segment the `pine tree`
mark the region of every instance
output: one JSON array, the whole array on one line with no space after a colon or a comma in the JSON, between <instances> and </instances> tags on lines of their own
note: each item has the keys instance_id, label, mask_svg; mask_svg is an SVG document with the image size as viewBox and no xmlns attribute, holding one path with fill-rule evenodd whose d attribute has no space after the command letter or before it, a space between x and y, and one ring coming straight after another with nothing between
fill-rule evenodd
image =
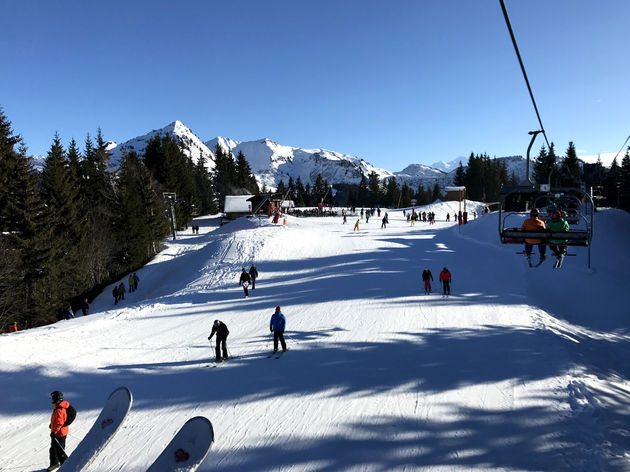
<instances>
[{"instance_id":1,"label":"pine tree","mask_svg":"<svg viewBox=\"0 0 630 472\"><path fill-rule=\"evenodd\" d=\"M620 191L622 181L621 172L615 156L608 171L603 183L604 194L609 205L617 208L620 204Z\"/></svg>"},{"instance_id":2,"label":"pine tree","mask_svg":"<svg viewBox=\"0 0 630 472\"><path fill-rule=\"evenodd\" d=\"M554 143L552 142L548 151L546 149L543 145L535 162L534 161L533 177L538 184L546 184L550 183L554 186L559 176L557 169L557 160L554 148Z\"/></svg>"},{"instance_id":3,"label":"pine tree","mask_svg":"<svg viewBox=\"0 0 630 472\"><path fill-rule=\"evenodd\" d=\"M88 279L89 286L97 286L108 282L117 272L116 268L111 265L115 255L117 238L113 231L114 209L115 201L111 175L108 170L109 160L109 153L106 149L107 145L99 129L95 147L88 133L85 144L83 165L84 171L82 189L88 218L85 230L88 238L86 253L91 257L86 257L84 264Z\"/></svg>"},{"instance_id":4,"label":"pine tree","mask_svg":"<svg viewBox=\"0 0 630 472\"><path fill-rule=\"evenodd\" d=\"M56 133L45 161L41 176L41 195L46 203L45 222L46 242L49 248L49 259L45 267L45 276L38 291L40 303L55 311L63 309L71 298L88 287L86 281L77 276L76 268L80 266L85 255L80 252L84 247L84 221L80 212L81 208L79 196L79 189L75 171L67 160L59 137Z\"/></svg>"},{"instance_id":5,"label":"pine tree","mask_svg":"<svg viewBox=\"0 0 630 472\"><path fill-rule=\"evenodd\" d=\"M295 187L296 185L296 206L301 207L307 206L305 204L305 196L306 194L305 189L300 177L298 175L296 182Z\"/></svg>"},{"instance_id":6,"label":"pine tree","mask_svg":"<svg viewBox=\"0 0 630 472\"><path fill-rule=\"evenodd\" d=\"M11 123L0 108L0 326L9 321L17 321L26 326L34 326L38 315L38 308L33 299L33 288L41 277L42 260L47 258L38 238L39 219L43 206L37 190L36 176L20 136L13 133ZM15 150L15 146L20 146L20 151ZM6 319L11 315L11 320Z\"/></svg>"},{"instance_id":7,"label":"pine tree","mask_svg":"<svg viewBox=\"0 0 630 472\"><path fill-rule=\"evenodd\" d=\"M125 238L120 241L118 247L118 260L123 272L131 271L140 267L153 257L159 249L159 242L169 231L168 223L164 217L166 206L158 190L158 184L152 178L148 169L144 166L135 152L130 152L123 156L118 176L117 193L118 225L125 234Z\"/></svg>"},{"instance_id":8,"label":"pine tree","mask_svg":"<svg viewBox=\"0 0 630 472\"><path fill-rule=\"evenodd\" d=\"M454 185L457 186L464 186L465 184L465 172L466 172L463 166L461 161L460 161L454 177Z\"/></svg>"},{"instance_id":9,"label":"pine tree","mask_svg":"<svg viewBox=\"0 0 630 472\"><path fill-rule=\"evenodd\" d=\"M403 207L407 207L411 206L411 200L413 199L414 195L413 191L409 185L405 182L404 182L400 191L401 199L401 204Z\"/></svg>"},{"instance_id":10,"label":"pine tree","mask_svg":"<svg viewBox=\"0 0 630 472\"><path fill-rule=\"evenodd\" d=\"M434 185L432 192L432 201L434 202L438 200L441 200L443 196L442 195L440 187L438 183L436 182Z\"/></svg>"},{"instance_id":11,"label":"pine tree","mask_svg":"<svg viewBox=\"0 0 630 472\"><path fill-rule=\"evenodd\" d=\"M236 160L236 179L237 185L242 194L257 194L259 191L256 180L252 173L251 168L243 153L239 150Z\"/></svg>"},{"instance_id":12,"label":"pine tree","mask_svg":"<svg viewBox=\"0 0 630 472\"><path fill-rule=\"evenodd\" d=\"M560 181L561 186L579 188L582 181L582 170L580 166L575 147L573 142L569 142L565 157L560 167Z\"/></svg>"},{"instance_id":13,"label":"pine tree","mask_svg":"<svg viewBox=\"0 0 630 472\"><path fill-rule=\"evenodd\" d=\"M627 211L630 211L630 146L622 159L621 167L620 198L620 204L621 208Z\"/></svg>"},{"instance_id":14,"label":"pine tree","mask_svg":"<svg viewBox=\"0 0 630 472\"><path fill-rule=\"evenodd\" d=\"M396 180L395 177L391 177L387 180L386 189L386 199L388 207L389 206L393 205L397 208L401 207L400 206L401 192Z\"/></svg>"},{"instance_id":15,"label":"pine tree","mask_svg":"<svg viewBox=\"0 0 630 472\"><path fill-rule=\"evenodd\" d=\"M285 185L282 179L278 182L276 189L276 193L277 193L283 197L287 190Z\"/></svg>"},{"instance_id":16,"label":"pine tree","mask_svg":"<svg viewBox=\"0 0 630 472\"><path fill-rule=\"evenodd\" d=\"M472 200L483 201L484 193L483 182L484 166L482 156L475 156L473 152L469 157L468 163L465 176L465 184L467 191L467 197Z\"/></svg>"}]
</instances>

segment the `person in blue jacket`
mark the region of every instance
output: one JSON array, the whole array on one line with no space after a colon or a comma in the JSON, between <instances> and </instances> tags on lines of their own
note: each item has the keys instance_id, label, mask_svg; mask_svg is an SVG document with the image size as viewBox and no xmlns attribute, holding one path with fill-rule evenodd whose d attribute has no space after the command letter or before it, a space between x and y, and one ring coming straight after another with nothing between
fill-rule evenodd
<instances>
[{"instance_id":1,"label":"person in blue jacket","mask_svg":"<svg viewBox=\"0 0 630 472\"><path fill-rule=\"evenodd\" d=\"M274 336L274 352L277 352L278 348L278 341L279 339L284 353L287 349L284 337L284 333L286 325L286 317L282 314L280 306L277 306L274 313L271 318L270 323L270 332L273 332Z\"/></svg>"}]
</instances>

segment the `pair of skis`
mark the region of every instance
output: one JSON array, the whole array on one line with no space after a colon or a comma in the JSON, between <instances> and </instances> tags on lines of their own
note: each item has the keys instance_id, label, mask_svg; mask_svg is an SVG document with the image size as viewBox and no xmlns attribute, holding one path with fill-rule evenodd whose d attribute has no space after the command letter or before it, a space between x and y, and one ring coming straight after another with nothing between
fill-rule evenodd
<instances>
[{"instance_id":1,"label":"pair of skis","mask_svg":"<svg viewBox=\"0 0 630 472\"><path fill-rule=\"evenodd\" d=\"M61 467L57 472L79 472L87 468L110 441L123 423L132 406L133 398L129 389L125 387L119 387L110 394L100 414L92 427ZM206 457L214 440L214 434L211 422L205 417L197 416L187 421L177 433L146 472L191 472L196 470Z\"/></svg>"},{"instance_id":2,"label":"pair of skis","mask_svg":"<svg viewBox=\"0 0 630 472\"><path fill-rule=\"evenodd\" d=\"M279 359L287 352L285 351L275 352L275 351L273 352L267 356L267 358L271 358L274 357L275 359Z\"/></svg>"}]
</instances>

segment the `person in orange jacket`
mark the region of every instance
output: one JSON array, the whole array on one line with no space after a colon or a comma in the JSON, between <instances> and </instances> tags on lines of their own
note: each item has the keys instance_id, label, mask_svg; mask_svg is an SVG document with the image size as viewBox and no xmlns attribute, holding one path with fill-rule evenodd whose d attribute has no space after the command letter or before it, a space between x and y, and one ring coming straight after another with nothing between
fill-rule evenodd
<instances>
[{"instance_id":1,"label":"person in orange jacket","mask_svg":"<svg viewBox=\"0 0 630 472\"><path fill-rule=\"evenodd\" d=\"M544 222L538 218L540 212L535 208L530 211L530 218L524 221L521 228L522 231L534 231L538 232L547 230ZM537 243L540 257L540 262L543 262L546 258L546 246L541 239L525 238L525 244L524 251L527 258L529 260L533 249L533 245Z\"/></svg>"},{"instance_id":2,"label":"person in orange jacket","mask_svg":"<svg viewBox=\"0 0 630 472\"><path fill-rule=\"evenodd\" d=\"M50 465L47 471L52 471L61 466L68 457L65 451L66 438L69 432L69 427L65 424L67 420L67 409L70 405L67 401L63 400L63 393L59 391L53 391L51 394L52 403L54 408L51 418L50 427L51 446L49 451Z\"/></svg>"},{"instance_id":3,"label":"person in orange jacket","mask_svg":"<svg viewBox=\"0 0 630 472\"><path fill-rule=\"evenodd\" d=\"M450 295L450 283L452 279L451 273L450 273L446 267L444 267L440 274L439 278L443 285L443 295Z\"/></svg>"},{"instance_id":4,"label":"person in orange jacket","mask_svg":"<svg viewBox=\"0 0 630 472\"><path fill-rule=\"evenodd\" d=\"M9 329L10 334L12 332L17 332L18 330L17 322L14 322L13 327L12 325Z\"/></svg>"}]
</instances>

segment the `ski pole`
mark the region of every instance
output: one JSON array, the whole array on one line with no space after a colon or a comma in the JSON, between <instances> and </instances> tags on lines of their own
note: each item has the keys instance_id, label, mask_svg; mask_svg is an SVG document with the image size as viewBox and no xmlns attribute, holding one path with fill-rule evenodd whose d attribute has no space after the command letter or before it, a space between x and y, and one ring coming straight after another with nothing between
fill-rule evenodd
<instances>
[{"instance_id":1,"label":"ski pole","mask_svg":"<svg viewBox=\"0 0 630 472\"><path fill-rule=\"evenodd\" d=\"M59 442L56 436L53 436L54 439L58 446L61 450L67 459L69 457L62 445Z\"/></svg>"}]
</instances>

